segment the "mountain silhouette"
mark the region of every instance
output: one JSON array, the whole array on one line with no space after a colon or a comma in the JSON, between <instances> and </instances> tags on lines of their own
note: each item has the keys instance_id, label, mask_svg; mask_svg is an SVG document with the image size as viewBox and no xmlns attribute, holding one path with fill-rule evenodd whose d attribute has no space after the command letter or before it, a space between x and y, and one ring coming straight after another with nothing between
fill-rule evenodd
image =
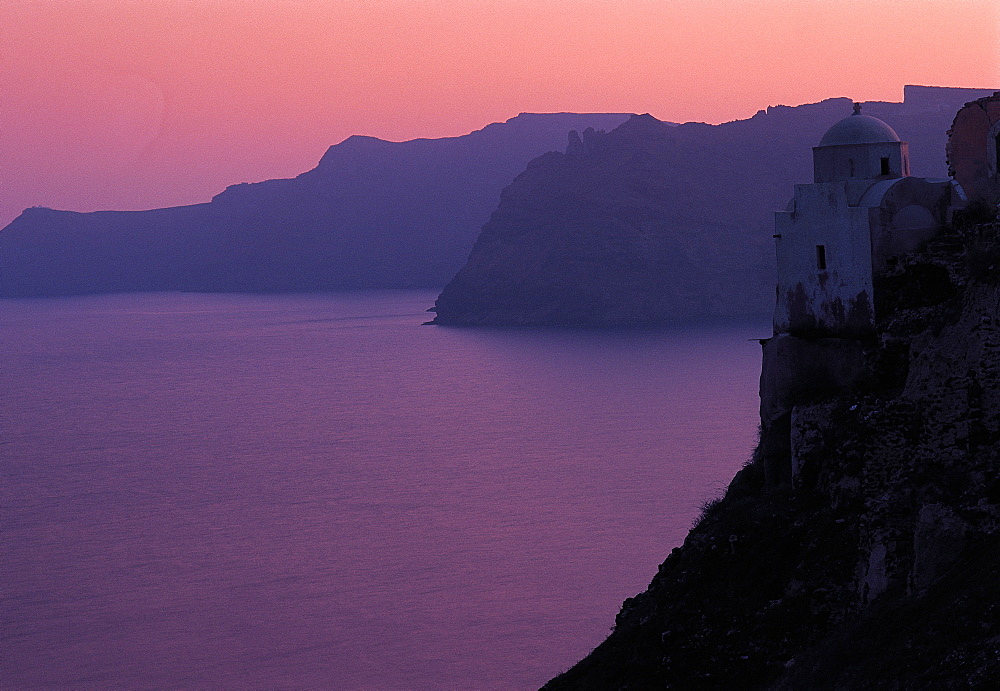
<instances>
[{"instance_id":1,"label":"mountain silhouette","mask_svg":"<svg viewBox=\"0 0 1000 691\"><path fill-rule=\"evenodd\" d=\"M456 273L469 253L480 228L498 202L500 190L536 155L561 147L570 128L612 129L628 117L624 114L557 114L523 114L463 136L396 143L357 135L329 148L316 168L293 178L230 186L207 203L144 211L106 211L82 213L39 208L29 208L0 232L0 296L34 296L160 290L267 292L368 288L441 287Z\"/></svg>"},{"instance_id":2,"label":"mountain silhouette","mask_svg":"<svg viewBox=\"0 0 1000 691\"><path fill-rule=\"evenodd\" d=\"M812 181L812 149L831 125L852 113L852 100L837 98L795 107L774 106L749 118L715 126L694 122L671 127L647 115L634 116L610 133L571 133L565 153L550 152L534 160L503 192L500 205L485 226L465 266L445 288L436 302L434 323L463 325L648 324L679 318L768 313L774 305L773 214L787 205L795 184ZM865 102L864 112L888 122L909 146L913 176L946 177L945 136L956 111L966 102L992 92L981 90L907 86L902 103Z\"/></svg>"}]
</instances>

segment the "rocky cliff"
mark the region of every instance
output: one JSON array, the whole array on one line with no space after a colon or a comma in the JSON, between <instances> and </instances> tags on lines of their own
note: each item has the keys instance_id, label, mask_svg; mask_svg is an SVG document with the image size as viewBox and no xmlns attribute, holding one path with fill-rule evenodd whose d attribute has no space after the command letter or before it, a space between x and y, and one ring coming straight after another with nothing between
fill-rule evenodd
<instances>
[{"instance_id":1,"label":"rocky cliff","mask_svg":"<svg viewBox=\"0 0 1000 691\"><path fill-rule=\"evenodd\" d=\"M624 603L611 636L580 663L548 684L547 689L665 688L768 689L993 689L1000 678L1000 358L1000 222L957 229L932 241L925 250L901 260L878 279L877 336L863 346L865 374L850 389L837 393L804 387L789 421L791 482L768 489L759 453L733 480L724 497L708 506L682 546L671 551L646 591Z\"/></svg>"},{"instance_id":2,"label":"rocky cliff","mask_svg":"<svg viewBox=\"0 0 1000 691\"><path fill-rule=\"evenodd\" d=\"M146 211L78 213L40 208L29 209L0 232L0 296L32 296L124 291L171 290L212 291L288 291L378 287L441 287L462 267L481 225L496 205L501 190L534 156L560 147L570 128L613 128L627 118L624 114L524 114L464 136L393 143L369 137L352 137L328 150L316 168L295 178L231 186L206 204Z\"/></svg>"},{"instance_id":3,"label":"rocky cliff","mask_svg":"<svg viewBox=\"0 0 1000 691\"><path fill-rule=\"evenodd\" d=\"M812 180L811 149L830 125L852 112L849 99L830 99L817 104L768 108L751 118L715 126L698 123L669 126L647 115L635 116L610 133L572 133L565 153L549 153L535 160L503 193L499 206L483 229L466 263L437 299L435 323L464 325L641 324L680 318L769 312L773 307L773 212L786 206L793 184ZM965 102L989 91L909 86L903 103L866 102L864 112L889 122L910 146L912 175L945 177L945 135L955 111Z\"/></svg>"}]
</instances>

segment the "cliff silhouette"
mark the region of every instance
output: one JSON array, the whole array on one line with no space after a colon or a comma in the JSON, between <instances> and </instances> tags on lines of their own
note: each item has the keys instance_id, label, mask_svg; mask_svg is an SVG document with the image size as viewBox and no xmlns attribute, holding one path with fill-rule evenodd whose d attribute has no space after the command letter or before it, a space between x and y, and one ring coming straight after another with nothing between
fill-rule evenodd
<instances>
[{"instance_id":1,"label":"cliff silhouette","mask_svg":"<svg viewBox=\"0 0 1000 691\"><path fill-rule=\"evenodd\" d=\"M561 146L569 128L614 128L628 116L621 114L559 114L525 114L460 137L392 142L357 135L329 148L316 168L293 178L230 186L208 203L144 211L107 211L81 213L40 208L28 209L0 232L0 296L36 296L110 292L174 290L256 292L303 291L354 288L442 287L461 266L503 188L533 157Z\"/></svg>"},{"instance_id":2,"label":"cliff silhouette","mask_svg":"<svg viewBox=\"0 0 1000 691\"><path fill-rule=\"evenodd\" d=\"M536 159L503 192L499 206L484 227L466 264L442 292L435 305L435 323L458 325L619 325L656 323L672 319L770 312L774 303L773 212L786 206L794 184L812 178L812 148L831 124L851 111L850 99L837 98L795 107L775 106L746 119L713 126L697 122L672 127L647 115L634 116L610 133L571 133L565 153L548 153ZM864 113L892 122L903 141L910 141L912 175L927 177L947 177L944 155L947 131L956 110L967 101L992 92L982 90L906 86L903 103L865 102Z\"/></svg>"},{"instance_id":3,"label":"cliff silhouette","mask_svg":"<svg viewBox=\"0 0 1000 691\"><path fill-rule=\"evenodd\" d=\"M864 355L865 376L847 391L804 389L791 421L793 484L768 488L760 450L734 479L723 497L707 506L682 546L671 551L646 591L624 602L611 635L584 660L550 682L545 689L667 688L702 689L993 689L1000 674L1000 603L995 586L1000 578L1000 301L1000 221L975 224L957 217L955 226L879 276L875 337L867 343Z\"/></svg>"}]
</instances>

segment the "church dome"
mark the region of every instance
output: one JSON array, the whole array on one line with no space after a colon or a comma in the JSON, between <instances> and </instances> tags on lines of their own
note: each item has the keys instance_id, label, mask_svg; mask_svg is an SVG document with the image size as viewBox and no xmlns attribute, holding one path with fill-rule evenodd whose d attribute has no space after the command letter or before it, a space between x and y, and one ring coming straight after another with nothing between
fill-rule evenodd
<instances>
[{"instance_id":1,"label":"church dome","mask_svg":"<svg viewBox=\"0 0 1000 691\"><path fill-rule=\"evenodd\" d=\"M850 145L895 142L899 143L900 139L895 131L883 121L877 118L860 114L860 104L855 104L855 112L832 126L824 135L818 146Z\"/></svg>"}]
</instances>

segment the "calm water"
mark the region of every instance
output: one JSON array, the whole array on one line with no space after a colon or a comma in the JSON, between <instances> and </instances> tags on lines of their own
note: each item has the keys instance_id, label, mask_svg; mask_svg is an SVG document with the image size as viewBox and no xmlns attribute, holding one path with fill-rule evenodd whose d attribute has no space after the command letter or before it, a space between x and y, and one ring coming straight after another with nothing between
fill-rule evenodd
<instances>
[{"instance_id":1,"label":"calm water","mask_svg":"<svg viewBox=\"0 0 1000 691\"><path fill-rule=\"evenodd\" d=\"M570 665L604 639L623 599L644 589L667 553L681 542L702 502L716 495L748 456L755 438L759 345L746 339L767 334L766 320L630 332L579 330L470 330L420 326L433 292L383 292L326 296L258 296L161 294L0 302L0 597L0 687L455 688L534 688Z\"/></svg>"}]
</instances>

